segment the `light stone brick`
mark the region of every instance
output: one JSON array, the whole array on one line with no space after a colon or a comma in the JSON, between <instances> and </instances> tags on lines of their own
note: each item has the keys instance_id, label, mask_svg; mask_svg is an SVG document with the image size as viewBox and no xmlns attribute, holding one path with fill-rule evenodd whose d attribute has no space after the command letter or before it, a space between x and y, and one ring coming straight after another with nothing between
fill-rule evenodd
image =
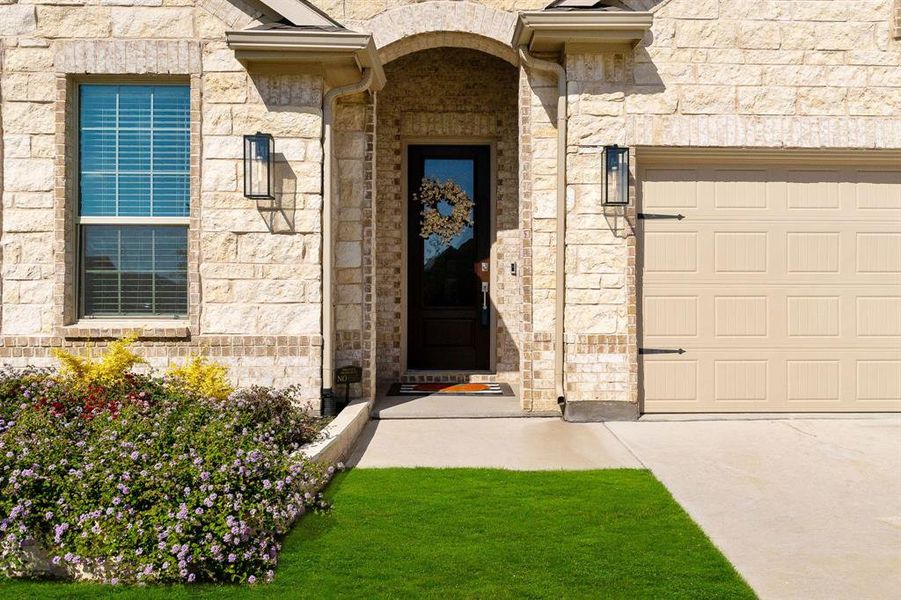
<instances>
[{"instance_id":1,"label":"light stone brick","mask_svg":"<svg viewBox=\"0 0 901 600\"><path fill-rule=\"evenodd\" d=\"M3 183L5 191L48 191L53 189L54 181L54 168L53 161L49 159L31 159L9 158L5 161ZM8 217L4 214L4 225Z\"/></svg>"},{"instance_id":2,"label":"light stone brick","mask_svg":"<svg viewBox=\"0 0 901 600\"><path fill-rule=\"evenodd\" d=\"M236 262L237 258L237 247L238 243L237 236L229 232L215 232L203 231L200 236L201 241L200 246L202 261L219 262Z\"/></svg>"},{"instance_id":3,"label":"light stone brick","mask_svg":"<svg viewBox=\"0 0 901 600\"><path fill-rule=\"evenodd\" d=\"M7 36L19 36L33 34L36 28L35 7L27 5L17 4L0 6L0 37Z\"/></svg>"},{"instance_id":4,"label":"light stone brick","mask_svg":"<svg viewBox=\"0 0 901 600\"><path fill-rule=\"evenodd\" d=\"M337 268L350 268L362 266L362 250L359 242L338 242L335 246L335 263Z\"/></svg>"},{"instance_id":5,"label":"light stone brick","mask_svg":"<svg viewBox=\"0 0 901 600\"><path fill-rule=\"evenodd\" d=\"M50 48L6 48L4 52L3 63L4 70L8 72L25 71L50 71L53 67L53 56Z\"/></svg>"},{"instance_id":6,"label":"light stone brick","mask_svg":"<svg viewBox=\"0 0 901 600\"><path fill-rule=\"evenodd\" d=\"M791 87L742 87L738 88L738 109L740 113L760 115L787 115L795 113L796 97L796 89Z\"/></svg>"},{"instance_id":7,"label":"light stone brick","mask_svg":"<svg viewBox=\"0 0 901 600\"><path fill-rule=\"evenodd\" d=\"M817 26L812 23L802 23L794 22L789 24L781 23L781 32L782 48L787 49L811 50L815 48L817 43Z\"/></svg>"},{"instance_id":8,"label":"light stone brick","mask_svg":"<svg viewBox=\"0 0 901 600\"><path fill-rule=\"evenodd\" d=\"M54 197L52 192L46 191L42 192L5 192L3 203L5 207L25 208L46 209L52 209L54 206Z\"/></svg>"},{"instance_id":9,"label":"light stone brick","mask_svg":"<svg viewBox=\"0 0 901 600\"><path fill-rule=\"evenodd\" d=\"M241 64L235 57L234 51L228 48L216 48L211 45L207 45L202 58L204 71L211 72L243 72L244 68Z\"/></svg>"},{"instance_id":10,"label":"light stone brick","mask_svg":"<svg viewBox=\"0 0 901 600\"><path fill-rule=\"evenodd\" d=\"M25 304L40 305L49 303L52 297L53 285L52 281L41 280L35 281L24 281L18 282L17 290L18 292L18 303Z\"/></svg>"},{"instance_id":11,"label":"light stone brick","mask_svg":"<svg viewBox=\"0 0 901 600\"><path fill-rule=\"evenodd\" d=\"M756 49L775 49L781 47L781 34L780 25L776 23L761 21L763 22L747 22L740 24L738 32L738 46L741 48Z\"/></svg>"},{"instance_id":12,"label":"light stone brick","mask_svg":"<svg viewBox=\"0 0 901 600\"><path fill-rule=\"evenodd\" d=\"M736 95L735 88L727 86L694 86L683 86L680 91L680 99L679 104L680 112L687 114L726 114L734 112L736 105L735 101Z\"/></svg>"},{"instance_id":13,"label":"light stone brick","mask_svg":"<svg viewBox=\"0 0 901 600\"><path fill-rule=\"evenodd\" d=\"M52 212L46 210L26 209L16 209L4 209L3 220L3 231L10 233L25 232L47 232L53 230L53 216Z\"/></svg>"},{"instance_id":14,"label":"light stone brick","mask_svg":"<svg viewBox=\"0 0 901 600\"><path fill-rule=\"evenodd\" d=\"M319 138L321 129L321 115L317 113L310 113L309 108L301 107L282 107L282 111L274 112L268 111L264 106L248 105L241 105L232 107L233 128L235 132L245 132L266 131L275 136L282 136Z\"/></svg>"},{"instance_id":15,"label":"light stone brick","mask_svg":"<svg viewBox=\"0 0 901 600\"><path fill-rule=\"evenodd\" d=\"M193 39L193 12L191 8L113 8L111 13L112 21L112 35L118 37L141 38L174 38Z\"/></svg>"},{"instance_id":16,"label":"light stone brick","mask_svg":"<svg viewBox=\"0 0 901 600\"><path fill-rule=\"evenodd\" d=\"M101 38L110 36L111 26L109 9L101 7L73 6L38 6L37 11L37 25L40 35L52 38L72 37L75 32L78 37L91 38Z\"/></svg>"},{"instance_id":17,"label":"light stone brick","mask_svg":"<svg viewBox=\"0 0 901 600\"><path fill-rule=\"evenodd\" d=\"M237 297L246 298L255 293L261 303L295 304L304 302L306 297L305 282L300 279L287 279L283 280L237 282ZM255 292L248 290L242 293L242 285L253 288Z\"/></svg>"},{"instance_id":18,"label":"light stone brick","mask_svg":"<svg viewBox=\"0 0 901 600\"><path fill-rule=\"evenodd\" d=\"M860 4L856 2L828 1L816 0L799 0L788 3L791 9L791 16L794 20L801 21L848 21L852 4Z\"/></svg>"},{"instance_id":19,"label":"light stone brick","mask_svg":"<svg viewBox=\"0 0 901 600\"><path fill-rule=\"evenodd\" d=\"M203 79L204 91L204 98L206 102L215 103L242 103L246 101L247 97L247 76L243 73L210 73L205 75Z\"/></svg>"},{"instance_id":20,"label":"light stone brick","mask_svg":"<svg viewBox=\"0 0 901 600\"><path fill-rule=\"evenodd\" d=\"M797 109L798 114L815 115L842 115L847 113L845 98L847 94L847 89L828 87L804 87L798 88Z\"/></svg>"},{"instance_id":21,"label":"light stone brick","mask_svg":"<svg viewBox=\"0 0 901 600\"><path fill-rule=\"evenodd\" d=\"M225 106L205 105L202 114L202 131L204 135L211 135L232 134L232 120L231 107Z\"/></svg>"},{"instance_id":22,"label":"light stone brick","mask_svg":"<svg viewBox=\"0 0 901 600\"><path fill-rule=\"evenodd\" d=\"M565 315L565 325L567 330L584 334L613 334L619 330L619 318L616 312L607 305L577 305L568 306Z\"/></svg>"},{"instance_id":23,"label":"light stone brick","mask_svg":"<svg viewBox=\"0 0 901 600\"><path fill-rule=\"evenodd\" d=\"M28 304L9 304L4 306L2 313L2 333L8 335L27 335L38 334L42 332L42 316L43 310L39 307Z\"/></svg>"},{"instance_id":24,"label":"light stone brick","mask_svg":"<svg viewBox=\"0 0 901 600\"><path fill-rule=\"evenodd\" d=\"M27 134L10 134L3 136L3 147L4 153L7 158L31 158L31 136Z\"/></svg>"},{"instance_id":25,"label":"light stone brick","mask_svg":"<svg viewBox=\"0 0 901 600\"><path fill-rule=\"evenodd\" d=\"M673 0L666 5L665 15L675 17L681 19L717 19L720 15L720 4L719 0Z\"/></svg>"},{"instance_id":26,"label":"light stone brick","mask_svg":"<svg viewBox=\"0 0 901 600\"><path fill-rule=\"evenodd\" d=\"M237 190L237 174L238 166L236 162L225 160L208 160L204 161L203 170L202 185L204 190L215 191L233 191Z\"/></svg>"},{"instance_id":27,"label":"light stone brick","mask_svg":"<svg viewBox=\"0 0 901 600\"><path fill-rule=\"evenodd\" d=\"M303 261L308 253L302 235L275 235L268 233L247 233L239 236L237 255L242 262L251 263L273 264L286 263L290 264Z\"/></svg>"},{"instance_id":28,"label":"light stone brick","mask_svg":"<svg viewBox=\"0 0 901 600\"><path fill-rule=\"evenodd\" d=\"M875 28L871 25L863 25L859 23L831 23L819 25L818 30L818 36L816 48L820 50L858 50L874 48L875 42Z\"/></svg>"},{"instance_id":29,"label":"light stone brick","mask_svg":"<svg viewBox=\"0 0 901 600\"><path fill-rule=\"evenodd\" d=\"M688 21L678 21L676 28L675 42L677 47L706 48L725 48L735 46L736 32L735 25L728 21Z\"/></svg>"},{"instance_id":30,"label":"light stone brick","mask_svg":"<svg viewBox=\"0 0 901 600\"><path fill-rule=\"evenodd\" d=\"M228 280L204 279L202 286L203 292L203 301L207 303L226 303L235 301L233 282Z\"/></svg>"},{"instance_id":31,"label":"light stone brick","mask_svg":"<svg viewBox=\"0 0 901 600\"><path fill-rule=\"evenodd\" d=\"M257 335L262 333L258 328L258 310L256 306L237 303L229 303L227 304L206 304L203 308L201 315L201 331L205 334L248 334ZM288 334L284 330L281 335Z\"/></svg>"},{"instance_id":32,"label":"light stone brick","mask_svg":"<svg viewBox=\"0 0 901 600\"><path fill-rule=\"evenodd\" d=\"M231 136L205 135L203 138L203 155L205 159L222 159L243 160L243 136Z\"/></svg>"},{"instance_id":33,"label":"light stone brick","mask_svg":"<svg viewBox=\"0 0 901 600\"><path fill-rule=\"evenodd\" d=\"M853 88L848 90L847 97L848 111L850 115L885 116L901 114L901 91L897 88Z\"/></svg>"},{"instance_id":34,"label":"light stone brick","mask_svg":"<svg viewBox=\"0 0 901 600\"><path fill-rule=\"evenodd\" d=\"M253 331L258 335L295 335L319 332L320 328L320 306L316 304L272 304L259 307L257 320L253 326Z\"/></svg>"}]
</instances>

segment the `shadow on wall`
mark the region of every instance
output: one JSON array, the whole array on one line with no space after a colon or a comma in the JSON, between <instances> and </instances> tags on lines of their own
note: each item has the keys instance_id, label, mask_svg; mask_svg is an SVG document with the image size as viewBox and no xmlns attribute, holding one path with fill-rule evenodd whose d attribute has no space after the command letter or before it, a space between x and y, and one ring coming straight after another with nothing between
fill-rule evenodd
<instances>
[{"instance_id":1,"label":"shadow on wall","mask_svg":"<svg viewBox=\"0 0 901 600\"><path fill-rule=\"evenodd\" d=\"M257 208L271 234L291 234L296 233L295 220L295 214L297 199L297 176L290 164L282 153L276 152L273 159L274 177L274 200L257 200Z\"/></svg>"}]
</instances>

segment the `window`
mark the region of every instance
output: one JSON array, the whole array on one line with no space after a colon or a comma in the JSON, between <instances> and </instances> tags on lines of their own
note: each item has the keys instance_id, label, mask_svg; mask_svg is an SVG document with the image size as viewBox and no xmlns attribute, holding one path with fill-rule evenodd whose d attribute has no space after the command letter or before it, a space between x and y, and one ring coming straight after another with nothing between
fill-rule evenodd
<instances>
[{"instance_id":1,"label":"window","mask_svg":"<svg viewBox=\"0 0 901 600\"><path fill-rule=\"evenodd\" d=\"M79 87L79 196L80 281L81 315L87 317L137 316L184 316L187 312L187 245L189 204L190 104L189 87L185 85L120 85L84 84Z\"/></svg>"}]
</instances>

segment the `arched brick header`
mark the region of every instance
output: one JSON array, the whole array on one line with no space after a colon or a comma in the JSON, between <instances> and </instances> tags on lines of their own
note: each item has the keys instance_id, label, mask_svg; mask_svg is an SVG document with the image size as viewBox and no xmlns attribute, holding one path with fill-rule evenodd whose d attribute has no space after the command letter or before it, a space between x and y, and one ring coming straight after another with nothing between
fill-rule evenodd
<instances>
[{"instance_id":1,"label":"arched brick header","mask_svg":"<svg viewBox=\"0 0 901 600\"><path fill-rule=\"evenodd\" d=\"M412 52L442 46L464 47L487 52L516 65L518 61L516 54L510 45L516 21L515 14L471 2L438 0L402 6L382 13L361 25L373 34L374 40L385 63Z\"/></svg>"}]
</instances>

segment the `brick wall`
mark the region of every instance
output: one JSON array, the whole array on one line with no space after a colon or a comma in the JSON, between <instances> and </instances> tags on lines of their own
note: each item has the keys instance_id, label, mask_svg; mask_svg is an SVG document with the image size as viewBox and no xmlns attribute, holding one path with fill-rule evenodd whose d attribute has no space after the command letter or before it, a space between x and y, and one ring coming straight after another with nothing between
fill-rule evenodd
<instances>
[{"instance_id":1,"label":"brick wall","mask_svg":"<svg viewBox=\"0 0 901 600\"><path fill-rule=\"evenodd\" d=\"M378 97L376 247L376 311L378 374L384 380L402 377L402 361L404 306L401 291L403 287L404 218L406 204L401 177L404 140L427 138L431 140L478 138L494 141L497 165L497 195L495 211L497 227L493 268L496 278L491 298L497 312L497 378L515 384L519 382L520 358L519 337L522 305L519 259L521 255L518 191L517 71L512 65L486 54L470 50L445 48L418 52L404 56L385 66L388 84ZM510 274L510 263L517 263L518 274Z\"/></svg>"}]
</instances>

